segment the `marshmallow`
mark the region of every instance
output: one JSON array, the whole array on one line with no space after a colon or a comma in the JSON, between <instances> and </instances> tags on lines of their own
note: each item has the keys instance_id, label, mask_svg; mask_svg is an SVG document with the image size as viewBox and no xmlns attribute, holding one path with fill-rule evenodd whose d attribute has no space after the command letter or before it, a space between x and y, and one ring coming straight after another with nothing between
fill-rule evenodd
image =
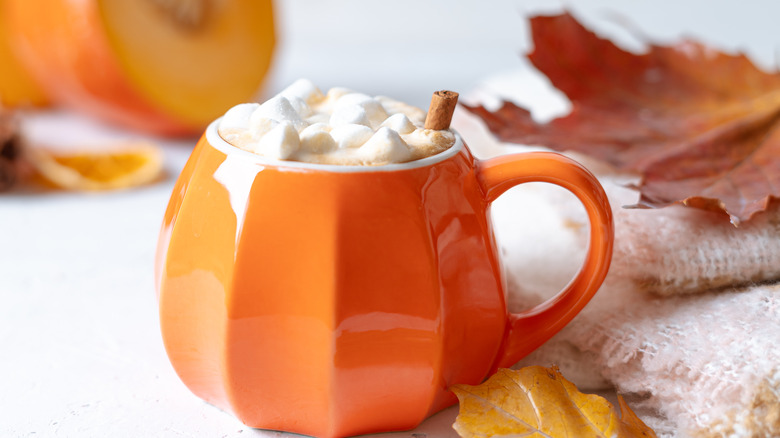
<instances>
[{"instance_id":1,"label":"marshmallow","mask_svg":"<svg viewBox=\"0 0 780 438\"><path fill-rule=\"evenodd\" d=\"M308 80L299 80L263 104L243 104L230 109L225 115L218 129L220 136L234 146L276 159L328 164L357 165L380 165L414 160L438 154L455 144L454 134L447 130L427 130L423 128L426 113L418 108L387 97L373 97L344 88L331 88L325 95Z\"/></svg>"},{"instance_id":2,"label":"marshmallow","mask_svg":"<svg viewBox=\"0 0 780 438\"><path fill-rule=\"evenodd\" d=\"M300 131L308 125L302 118L287 98L283 96L277 95L264 103L255 109L250 118L250 127L254 128L263 119L269 119L279 122L286 121L292 123L296 130Z\"/></svg>"},{"instance_id":3,"label":"marshmallow","mask_svg":"<svg viewBox=\"0 0 780 438\"><path fill-rule=\"evenodd\" d=\"M327 101L332 102L336 102L340 98L345 95L355 93L351 90L343 87L334 87L329 89L325 97Z\"/></svg>"},{"instance_id":4,"label":"marshmallow","mask_svg":"<svg viewBox=\"0 0 780 438\"><path fill-rule=\"evenodd\" d=\"M344 124L332 128L330 134L337 144L339 149L357 148L361 146L374 135L374 131L370 128L364 125L354 124Z\"/></svg>"},{"instance_id":5,"label":"marshmallow","mask_svg":"<svg viewBox=\"0 0 780 438\"><path fill-rule=\"evenodd\" d=\"M346 124L357 124L369 127L370 123L367 112L363 107L356 105L352 105L348 106L343 106L334 110L329 120L330 123L333 127Z\"/></svg>"},{"instance_id":6,"label":"marshmallow","mask_svg":"<svg viewBox=\"0 0 780 438\"><path fill-rule=\"evenodd\" d=\"M424 124L426 116L426 112L418 108L385 96L378 96L374 99L379 102L388 114L392 115L400 113L406 115L414 124L422 126Z\"/></svg>"},{"instance_id":7,"label":"marshmallow","mask_svg":"<svg viewBox=\"0 0 780 438\"><path fill-rule=\"evenodd\" d=\"M325 97L321 91L314 83L307 79L298 79L278 94L292 101L296 98L303 100L308 105L310 105L318 102L325 98Z\"/></svg>"},{"instance_id":8,"label":"marshmallow","mask_svg":"<svg viewBox=\"0 0 780 438\"><path fill-rule=\"evenodd\" d=\"M296 96L292 96L294 97L287 98L291 105L301 118L309 117L313 113L311 109L304 100Z\"/></svg>"},{"instance_id":9,"label":"marshmallow","mask_svg":"<svg viewBox=\"0 0 780 438\"><path fill-rule=\"evenodd\" d=\"M411 152L408 146L401 138L398 133L386 127L382 127L364 144L361 146L359 151L361 155L369 159L376 164L386 163L403 162L411 158Z\"/></svg>"},{"instance_id":10,"label":"marshmallow","mask_svg":"<svg viewBox=\"0 0 780 438\"><path fill-rule=\"evenodd\" d=\"M361 107L366 113L370 126L374 127L379 125L388 117L387 113L379 102L367 95L360 93L350 93L339 98L334 105L334 111L338 111L341 109L346 107L357 106Z\"/></svg>"},{"instance_id":11,"label":"marshmallow","mask_svg":"<svg viewBox=\"0 0 780 438\"><path fill-rule=\"evenodd\" d=\"M289 158L296 153L300 146L300 141L298 132L292 123L287 121L283 121L269 131L261 138L252 151L256 153L272 159L285 160Z\"/></svg>"},{"instance_id":12,"label":"marshmallow","mask_svg":"<svg viewBox=\"0 0 780 438\"><path fill-rule=\"evenodd\" d=\"M219 128L225 130L247 130L250 126L250 119L251 115L260 105L257 103L243 103L245 104L240 104L233 107L227 111L220 122Z\"/></svg>"},{"instance_id":13,"label":"marshmallow","mask_svg":"<svg viewBox=\"0 0 780 438\"><path fill-rule=\"evenodd\" d=\"M306 128L302 131L301 130L301 134L302 136L304 132L309 131L309 132L320 131L330 132L332 130L332 126L327 123L321 122L322 123L318 122L319 123L312 123Z\"/></svg>"},{"instance_id":14,"label":"marshmallow","mask_svg":"<svg viewBox=\"0 0 780 438\"><path fill-rule=\"evenodd\" d=\"M391 116L386 119L381 123L380 127L386 127L395 131L401 134L408 134L414 132L416 128L406 115L401 113L398 113Z\"/></svg>"},{"instance_id":15,"label":"marshmallow","mask_svg":"<svg viewBox=\"0 0 780 438\"><path fill-rule=\"evenodd\" d=\"M314 112L304 120L310 124L329 124L330 116L329 114L318 112Z\"/></svg>"},{"instance_id":16,"label":"marshmallow","mask_svg":"<svg viewBox=\"0 0 780 438\"><path fill-rule=\"evenodd\" d=\"M424 148L433 145L440 145L453 144L455 140L455 137L453 133L448 131L441 131L426 129L417 129L407 134L402 135L403 140L411 147Z\"/></svg>"},{"instance_id":17,"label":"marshmallow","mask_svg":"<svg viewBox=\"0 0 780 438\"><path fill-rule=\"evenodd\" d=\"M273 119L263 118L255 118L251 120L250 130L251 138L256 140L260 139L267 133L277 126L279 122Z\"/></svg>"},{"instance_id":18,"label":"marshmallow","mask_svg":"<svg viewBox=\"0 0 780 438\"><path fill-rule=\"evenodd\" d=\"M328 152L337 148L337 144L333 137L329 134L330 126L323 124L317 124L309 126L300 132L300 150L312 153L323 153Z\"/></svg>"}]
</instances>

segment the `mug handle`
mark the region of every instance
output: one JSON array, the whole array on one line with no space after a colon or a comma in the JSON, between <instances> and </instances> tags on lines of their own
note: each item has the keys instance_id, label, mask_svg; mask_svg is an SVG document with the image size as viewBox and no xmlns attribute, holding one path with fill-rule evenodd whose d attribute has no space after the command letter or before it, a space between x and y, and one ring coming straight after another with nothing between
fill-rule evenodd
<instances>
[{"instance_id":1,"label":"mug handle","mask_svg":"<svg viewBox=\"0 0 780 438\"><path fill-rule=\"evenodd\" d=\"M543 303L523 312L509 315L509 320L502 350L495 361L492 370L511 366L555 335L581 311L600 287L608 271L612 255L614 232L612 213L606 194L596 178L582 165L560 154L549 152L532 152L502 156L477 162L477 179L487 203L491 202L511 187L528 182L545 182L561 186L574 194L585 207L590 223L590 245L583 264L576 276L561 292Z\"/></svg>"}]
</instances>

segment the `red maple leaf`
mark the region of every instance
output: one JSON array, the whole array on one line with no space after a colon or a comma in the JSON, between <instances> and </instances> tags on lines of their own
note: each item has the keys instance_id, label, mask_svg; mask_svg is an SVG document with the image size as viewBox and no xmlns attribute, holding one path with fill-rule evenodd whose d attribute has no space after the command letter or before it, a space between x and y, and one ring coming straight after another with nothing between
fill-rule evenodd
<instances>
[{"instance_id":1,"label":"red maple leaf","mask_svg":"<svg viewBox=\"0 0 780 438\"><path fill-rule=\"evenodd\" d=\"M640 205L658 207L679 203L690 206L726 212L736 224L765 209L772 198L780 196L780 72L762 72L742 54L728 55L689 39L671 46L649 45L647 52L639 55L627 52L583 27L572 15L566 13L556 16L537 16L530 20L534 49L528 56L532 63L569 97L573 108L570 114L547 123L536 123L528 111L508 102L493 113L480 106L466 107L485 121L489 129L502 141L542 145L558 150L575 150L607 161L623 169L637 171L642 175Z\"/></svg>"}]
</instances>

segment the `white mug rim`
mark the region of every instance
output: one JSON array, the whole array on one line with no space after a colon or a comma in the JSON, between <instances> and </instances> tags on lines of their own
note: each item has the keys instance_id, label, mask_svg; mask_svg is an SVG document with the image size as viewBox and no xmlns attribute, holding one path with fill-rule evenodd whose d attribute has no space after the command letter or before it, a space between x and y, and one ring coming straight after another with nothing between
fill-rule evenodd
<instances>
[{"instance_id":1,"label":"white mug rim","mask_svg":"<svg viewBox=\"0 0 780 438\"><path fill-rule=\"evenodd\" d=\"M227 155L235 155L259 165L265 165L295 169L302 169L341 173L378 172L399 171L430 166L452 157L464 148L464 144L459 134L452 129L448 130L455 135L455 143L450 148L435 155L404 163L394 163L374 166L352 165L343 165L323 164L273 159L241 149L229 143L218 134L218 127L222 116L209 124L205 132L206 139L212 147Z\"/></svg>"}]
</instances>

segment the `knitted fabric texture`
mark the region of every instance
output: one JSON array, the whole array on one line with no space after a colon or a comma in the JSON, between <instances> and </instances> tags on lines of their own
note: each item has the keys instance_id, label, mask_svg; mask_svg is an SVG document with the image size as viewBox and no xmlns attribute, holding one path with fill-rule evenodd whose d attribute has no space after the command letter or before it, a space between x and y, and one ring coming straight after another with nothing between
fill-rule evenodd
<instances>
[{"instance_id":1,"label":"knitted fabric texture","mask_svg":"<svg viewBox=\"0 0 780 438\"><path fill-rule=\"evenodd\" d=\"M615 249L611 274L607 284L611 286L664 295L698 292L780 279L780 210L776 204L771 204L769 210L755 215L751 220L737 228L730 224L725 215L692 208L677 206L660 209L627 209L622 206L636 203L637 193L624 187L631 178L583 156L575 156L578 160L597 173L610 198L615 218ZM573 222L577 219L572 208L561 201L558 207L564 221ZM587 237L587 223L582 223L580 240Z\"/></svg>"},{"instance_id":2,"label":"knitted fabric texture","mask_svg":"<svg viewBox=\"0 0 780 438\"><path fill-rule=\"evenodd\" d=\"M660 436L745 437L780 437L780 352L776 347L780 333L780 284L685 296L661 297L641 295L630 301L613 300L611 305L603 305L599 312L584 314L536 352L515 366L519 367L535 364L560 363L563 374L580 380L586 370L614 384L620 392L641 395L637 412ZM580 368L587 363L587 370Z\"/></svg>"}]
</instances>

